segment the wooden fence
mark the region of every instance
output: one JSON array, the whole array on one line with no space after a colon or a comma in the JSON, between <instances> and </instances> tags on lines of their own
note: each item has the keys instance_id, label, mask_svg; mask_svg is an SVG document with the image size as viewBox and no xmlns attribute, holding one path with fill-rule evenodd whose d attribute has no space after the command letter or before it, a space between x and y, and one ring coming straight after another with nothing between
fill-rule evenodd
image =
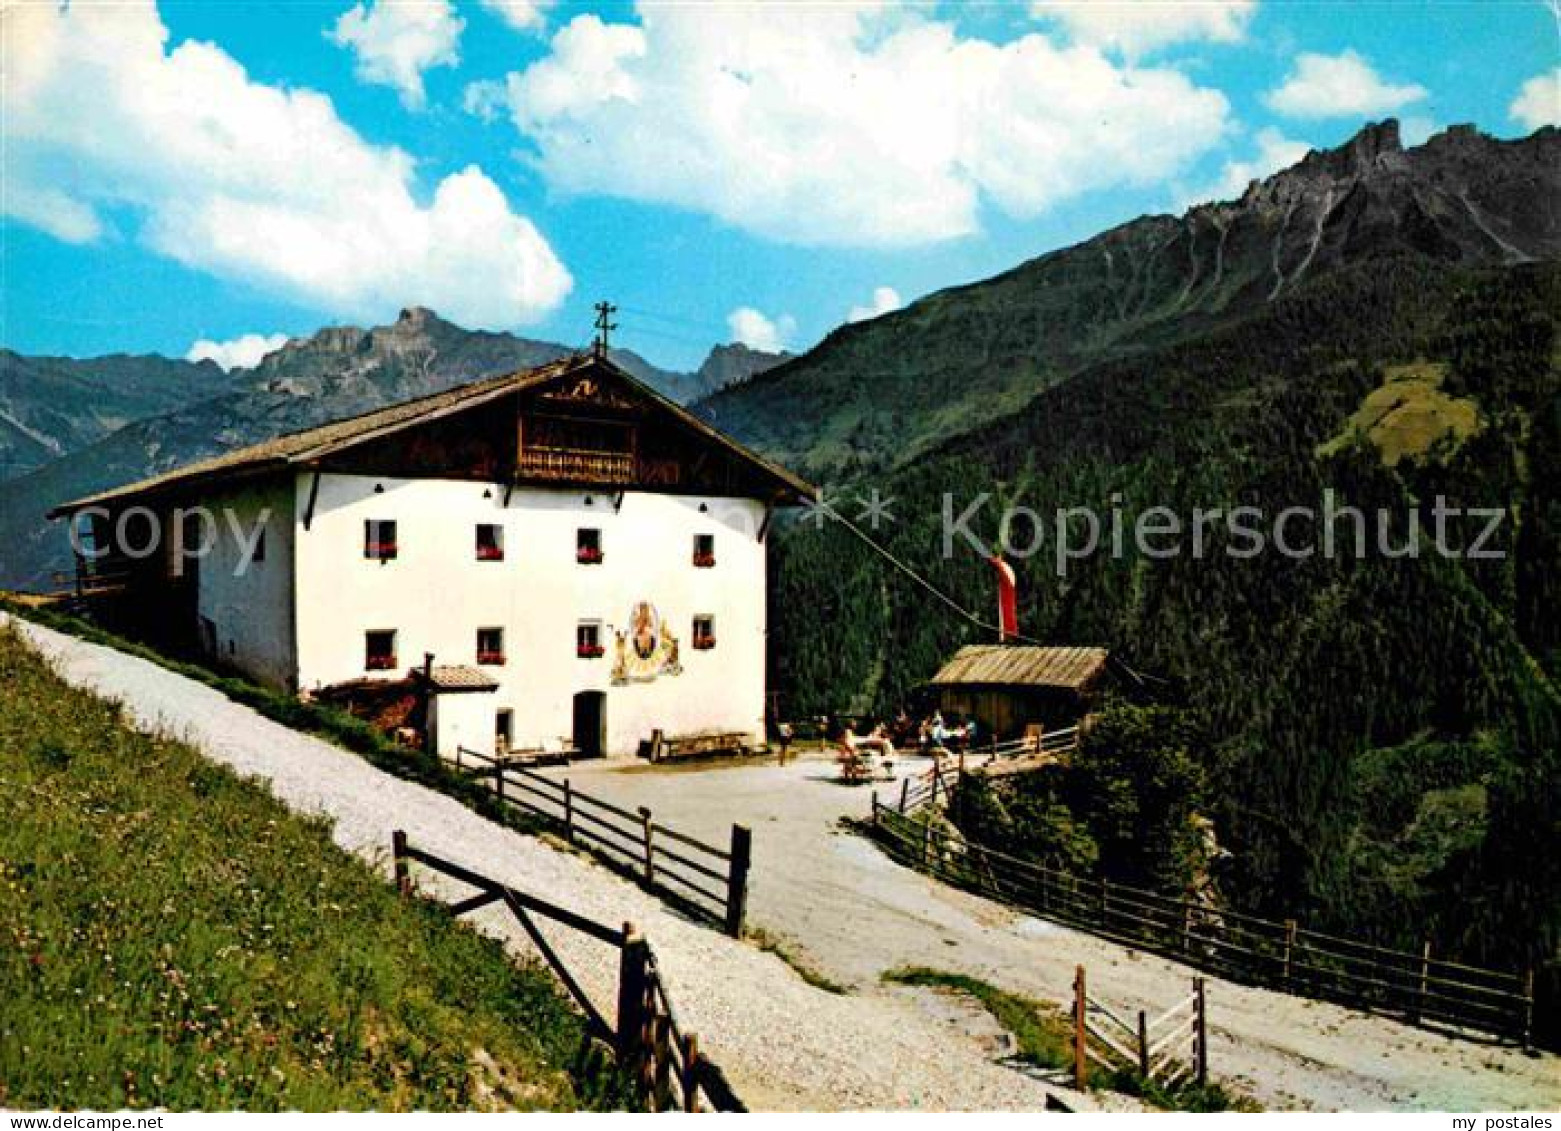
<instances>
[{"instance_id":1,"label":"wooden fence","mask_svg":"<svg viewBox=\"0 0 1561 1131\"><path fill-rule=\"evenodd\" d=\"M1076 1089L1088 1088L1091 1060L1108 1071L1127 1070L1170 1091L1191 1082L1203 1086L1208 1081L1207 996L1204 978L1194 978L1192 994L1151 1019L1145 1010L1137 1010L1136 1025L1125 1020L1088 993L1085 966L1076 967L1073 1008L1073 1078Z\"/></svg>"},{"instance_id":2,"label":"wooden fence","mask_svg":"<svg viewBox=\"0 0 1561 1131\"><path fill-rule=\"evenodd\" d=\"M568 778L558 779L465 749L459 751L459 772L474 780L488 781L499 799L543 820L569 842L587 850L691 914L713 922L734 937L740 937L745 919L752 844L750 829L733 824L728 848L718 848L654 820L651 810L644 806L632 811L575 789ZM476 765L466 768L468 758Z\"/></svg>"},{"instance_id":3,"label":"wooden fence","mask_svg":"<svg viewBox=\"0 0 1561 1131\"><path fill-rule=\"evenodd\" d=\"M1273 921L1188 899L1067 873L980 846L916 813L957 797L958 783L936 768L917 781L905 783L895 806L873 799L873 824L877 837L892 856L948 882L1118 942L1159 953L1234 980L1404 1018L1412 1023L1485 1034L1532 1046L1534 1014L1534 975L1495 971L1434 957L1429 943L1418 953L1395 950L1300 927L1296 920Z\"/></svg>"},{"instance_id":4,"label":"wooden fence","mask_svg":"<svg viewBox=\"0 0 1561 1131\"><path fill-rule=\"evenodd\" d=\"M395 879L404 896L413 893L410 864L414 862L476 889L476 894L448 905L456 917L499 902L510 911L583 1013L589 1034L609 1047L641 1100L654 1111L747 1111L717 1066L702 1053L696 1034L680 1025L650 945L630 922L617 929L520 891L410 845L403 830L394 831L392 841ZM603 1009L592 1000L538 927L535 916L547 919L619 950L619 971L614 1024L610 1024Z\"/></svg>"}]
</instances>

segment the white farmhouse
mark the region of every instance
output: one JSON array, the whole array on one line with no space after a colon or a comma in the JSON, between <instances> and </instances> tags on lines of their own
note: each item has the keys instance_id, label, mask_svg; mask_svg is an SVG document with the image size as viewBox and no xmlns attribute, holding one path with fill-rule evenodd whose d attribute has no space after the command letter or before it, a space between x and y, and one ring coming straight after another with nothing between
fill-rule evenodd
<instances>
[{"instance_id":1,"label":"white farmhouse","mask_svg":"<svg viewBox=\"0 0 1561 1131\"><path fill-rule=\"evenodd\" d=\"M436 750L541 749L565 741L584 754L632 753L657 730L668 736L724 734L762 740L766 697L766 535L775 509L814 495L813 487L741 447L595 353L470 385L266 442L56 508L84 533L77 566L91 576L123 579L124 604L165 628L182 630L217 661L273 687L302 692L374 680L410 680L422 705L421 727Z\"/></svg>"}]
</instances>

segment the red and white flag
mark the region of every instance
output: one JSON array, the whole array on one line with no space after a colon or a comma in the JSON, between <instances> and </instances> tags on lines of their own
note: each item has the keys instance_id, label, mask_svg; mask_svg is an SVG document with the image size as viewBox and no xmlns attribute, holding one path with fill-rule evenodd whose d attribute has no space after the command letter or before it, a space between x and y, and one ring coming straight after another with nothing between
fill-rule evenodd
<instances>
[{"instance_id":1,"label":"red and white flag","mask_svg":"<svg viewBox=\"0 0 1561 1131\"><path fill-rule=\"evenodd\" d=\"M1016 576L1011 566L1000 556L993 556L989 560L993 565L997 574L998 584L998 622L1000 633L999 644L1018 635L1017 599Z\"/></svg>"}]
</instances>

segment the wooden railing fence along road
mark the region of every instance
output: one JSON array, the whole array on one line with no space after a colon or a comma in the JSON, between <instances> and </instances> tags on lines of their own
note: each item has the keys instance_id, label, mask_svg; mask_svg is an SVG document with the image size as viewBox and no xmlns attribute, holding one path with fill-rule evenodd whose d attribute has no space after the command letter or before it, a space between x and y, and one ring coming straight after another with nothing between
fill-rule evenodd
<instances>
[{"instance_id":1,"label":"wooden railing fence along road","mask_svg":"<svg viewBox=\"0 0 1561 1131\"><path fill-rule=\"evenodd\" d=\"M582 847L615 868L630 875L684 911L717 924L732 937L740 937L745 917L752 846L751 830L734 823L727 848L716 847L656 821L650 809L628 810L576 789L568 778L556 779L521 766L465 749L457 750L456 770L472 780L487 781L499 799L545 821L570 843Z\"/></svg>"},{"instance_id":2,"label":"wooden railing fence along road","mask_svg":"<svg viewBox=\"0 0 1561 1131\"><path fill-rule=\"evenodd\" d=\"M697 1036L679 1023L650 943L628 922L617 929L513 888L409 844L405 832L396 829L392 836L394 873L398 889L409 897L413 891L410 865L416 863L477 890L475 894L448 905L452 915L460 916L494 904L503 904L515 918L583 1013L589 1034L609 1047L643 1103L655 1111L747 1111L717 1066L702 1053ZM594 1002L541 931L536 921L539 916L619 950L619 970L614 1023L609 1023L605 1011Z\"/></svg>"},{"instance_id":3,"label":"wooden railing fence along road","mask_svg":"<svg viewBox=\"0 0 1561 1131\"><path fill-rule=\"evenodd\" d=\"M1108 939L1168 956L1233 980L1403 1018L1412 1023L1487 1035L1532 1046L1534 1015L1534 977L1435 958L1429 943L1418 953L1396 950L1304 928L1296 920L1272 921L1190 899L1068 873L984 847L931 820L922 811L934 806L957 806L963 781L973 775L970 768L947 771L938 766L903 784L893 803L871 800L874 834L891 856L944 881Z\"/></svg>"}]
</instances>

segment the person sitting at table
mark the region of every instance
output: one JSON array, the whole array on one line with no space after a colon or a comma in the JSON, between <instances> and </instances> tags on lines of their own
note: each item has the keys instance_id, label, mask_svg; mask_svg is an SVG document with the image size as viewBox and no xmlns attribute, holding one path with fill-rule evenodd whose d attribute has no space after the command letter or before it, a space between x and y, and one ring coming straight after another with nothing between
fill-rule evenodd
<instances>
[{"instance_id":1,"label":"person sitting at table","mask_svg":"<svg viewBox=\"0 0 1561 1131\"><path fill-rule=\"evenodd\" d=\"M889 737L886 728L880 725L866 736L857 736L851 726L847 725L844 730L843 741L847 748L858 754L864 751L873 751L885 758L894 758L896 751L893 742Z\"/></svg>"}]
</instances>

